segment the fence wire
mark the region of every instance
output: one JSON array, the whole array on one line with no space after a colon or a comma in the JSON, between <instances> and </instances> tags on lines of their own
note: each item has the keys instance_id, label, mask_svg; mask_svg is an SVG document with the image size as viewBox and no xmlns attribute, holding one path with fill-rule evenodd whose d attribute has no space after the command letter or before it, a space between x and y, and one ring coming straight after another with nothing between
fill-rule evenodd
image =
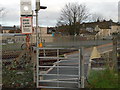
<instances>
[{"instance_id":1,"label":"fence wire","mask_svg":"<svg viewBox=\"0 0 120 90\"><path fill-rule=\"evenodd\" d=\"M2 44L1 42L2 50L2 79L1 78L0 80L2 80L2 86L4 88L31 88L29 87L34 88L33 77L33 66L32 55L31 51L26 49L26 37L25 35L19 36L13 36L7 35L9 36L2 36Z\"/></svg>"},{"instance_id":2,"label":"fence wire","mask_svg":"<svg viewBox=\"0 0 120 90\"><path fill-rule=\"evenodd\" d=\"M29 50L26 49L26 37L25 35L19 36L13 36L7 35L9 36L4 36L0 37L0 75L0 86L7 88L33 88L37 86L35 85L36 79L35 75L36 65L36 42L35 37L33 38L32 36L30 42L31 46ZM79 48L83 46L86 48L90 48L94 46L104 45L105 44L112 43L112 40L85 40L84 38L84 40L79 37L72 37L74 36L68 37L64 37L42 37L43 47L52 48L50 47L63 48L69 48L67 47L74 48ZM106 56L108 55L102 55L103 59L102 57L101 62L97 61L92 62L92 67L95 68L99 67L103 67L105 66L108 59L106 59ZM58 54L56 53L54 52L56 51L51 51L49 50L45 52L48 52L44 54L44 50L40 52L40 55L45 56L53 56ZM45 66L49 64L50 65L52 66L55 63L57 63L57 60L50 60L52 61L48 63L45 58L42 63L39 63ZM60 51L60 57L66 57L66 55L65 54L71 52L70 50L69 52ZM86 57L90 57L90 54L92 50L91 48L90 50L86 51L85 55L89 55L85 57L88 58ZM42 68L40 69L44 71L49 70L49 68ZM111 57L110 59L111 54L109 54L109 65L111 65L111 61L110 63ZM118 51L118 56L119 54L120 56L120 51ZM118 43L118 46L120 46L120 43ZM119 60L120 57L119 55L118 59ZM72 52L76 52L74 51L72 51ZM64 53L64 56L62 54ZM89 63L88 61L87 64ZM104 51L104 48L103 49Z\"/></svg>"}]
</instances>

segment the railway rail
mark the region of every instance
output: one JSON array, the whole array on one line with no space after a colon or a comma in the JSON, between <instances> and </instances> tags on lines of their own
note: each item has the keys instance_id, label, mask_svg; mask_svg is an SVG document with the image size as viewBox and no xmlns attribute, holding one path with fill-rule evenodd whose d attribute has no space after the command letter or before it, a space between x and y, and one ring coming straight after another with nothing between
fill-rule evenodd
<instances>
[{"instance_id":1,"label":"railway rail","mask_svg":"<svg viewBox=\"0 0 120 90\"><path fill-rule=\"evenodd\" d=\"M17 58L21 52L22 51L2 51L2 59L10 59Z\"/></svg>"}]
</instances>

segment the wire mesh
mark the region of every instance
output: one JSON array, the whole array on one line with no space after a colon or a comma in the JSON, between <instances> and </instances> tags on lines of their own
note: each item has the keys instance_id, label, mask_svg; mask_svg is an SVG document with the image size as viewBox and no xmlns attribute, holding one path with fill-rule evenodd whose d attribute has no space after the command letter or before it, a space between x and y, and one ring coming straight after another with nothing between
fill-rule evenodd
<instances>
[{"instance_id":1,"label":"wire mesh","mask_svg":"<svg viewBox=\"0 0 120 90\"><path fill-rule=\"evenodd\" d=\"M33 78L33 66L32 55L31 50L27 50L26 47L26 35L18 35L20 36L10 35L11 34L3 36L2 37L2 44L1 42L2 50L2 79L1 78L0 80L2 80L2 86L4 88L23 88L28 87L26 88L30 87L32 88L34 87Z\"/></svg>"},{"instance_id":2,"label":"wire mesh","mask_svg":"<svg viewBox=\"0 0 120 90\"><path fill-rule=\"evenodd\" d=\"M64 78L62 77L69 78L73 77L75 79L71 81L76 82L76 78L78 78L78 72L77 74L78 69L75 67L78 67L76 63L78 62L76 58L76 57L79 58L77 53L79 51L77 50L70 50L73 48L79 48L83 46L89 49L85 49L85 54L84 52L85 58L85 67L87 67L90 62L89 61L90 56L92 49L91 47L96 46L100 51L101 52L112 50L112 44L110 46L104 47L104 45L111 43L113 42L111 41L113 40L83 40L78 37L71 36L71 37L51 37L47 36L49 37L42 37L43 40L44 38L43 46L44 50L42 49L39 50L39 57L40 62L39 62L41 66L51 66L51 70L50 71L50 67L39 67L40 71L41 71L40 76L44 76L44 78L49 78L47 77L54 79L56 76L56 80L59 77ZM2 66L1 68L3 69L0 75L2 75L1 80L3 87L15 88L17 87L21 88L26 87L37 87L35 86L36 78L36 62L37 64L36 57L36 43L35 38L31 37L30 43L31 45L30 50L27 50L26 47L26 37L25 35L19 36L13 36L7 35L9 36L2 36L1 43L0 43L2 47L1 54L2 52L1 60L2 62L0 63ZM100 60L93 60L91 68L103 68L106 64L107 60L108 60L106 56L108 55L109 59L110 66L112 65L112 61L111 63L110 61L112 58L112 54L105 54L101 56L104 57ZM61 81L62 84L61 85L57 85L55 81L51 83L53 84L52 85L56 84L56 88L58 86L63 87L61 86L65 84L62 82ZM55 64L59 68L54 70L56 71L51 71ZM55 50L55 48L57 49L59 48L65 48L61 50L59 50L59 53L57 53L57 50ZM59 66L65 66L63 67L67 69L64 69L64 73L62 72L63 68L62 70ZM76 83L73 84L74 87L78 87L78 85L76 85ZM119 40L118 39L118 49L120 45ZM48 71L52 73L47 74L47 76L45 72L47 72ZM75 73L68 72L72 70L73 71L75 71ZM68 69L68 65L69 66L71 67L69 71ZM85 73L87 73L87 69L85 68ZM59 76L58 74L57 76L57 72L60 72ZM68 85L70 84L66 84L66 87L70 86ZM54 49L50 50L53 46L54 47ZM49 84L49 81L47 81L47 84ZM57 55L58 57L59 55L59 61L58 59ZM51 62L48 62L48 58L49 60ZM118 62L118 67L119 65L119 61ZM43 85L43 87L45 87L44 84ZM67 48L69 48L70 49L65 49ZM73 56L70 55L73 54ZM79 82L78 79L77 82ZM43 83L43 81L42 82L39 83ZM48 48L50 49L45 49ZM119 56L118 59L119 60Z\"/></svg>"}]
</instances>

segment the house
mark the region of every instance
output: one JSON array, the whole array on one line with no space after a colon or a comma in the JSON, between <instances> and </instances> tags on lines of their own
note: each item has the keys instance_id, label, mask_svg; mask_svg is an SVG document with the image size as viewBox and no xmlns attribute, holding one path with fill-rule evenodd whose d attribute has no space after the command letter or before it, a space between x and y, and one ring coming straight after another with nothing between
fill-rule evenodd
<instances>
[{"instance_id":1,"label":"house","mask_svg":"<svg viewBox=\"0 0 120 90\"><path fill-rule=\"evenodd\" d=\"M26 35L19 33L2 33L4 34L0 34L1 40L2 38L2 43L6 44L17 43L22 43L20 44L26 43Z\"/></svg>"},{"instance_id":2,"label":"house","mask_svg":"<svg viewBox=\"0 0 120 90\"><path fill-rule=\"evenodd\" d=\"M76 28L78 33L79 31L79 35L87 38L88 39L106 39L112 37L112 34L115 32L120 32L120 24L112 21L112 20L107 21L105 20L101 21L97 20L96 22L89 22L85 23L85 22L81 24L80 23L76 23ZM62 36L69 35L68 31L69 29L68 25L62 25L64 26L60 26L57 28L57 32L59 32Z\"/></svg>"},{"instance_id":3,"label":"house","mask_svg":"<svg viewBox=\"0 0 120 90\"><path fill-rule=\"evenodd\" d=\"M54 27L38 27L38 31L39 39L40 41L38 42L53 42L54 37L55 29ZM34 31L32 35L32 40L34 44L36 41L36 28L34 26Z\"/></svg>"},{"instance_id":4,"label":"house","mask_svg":"<svg viewBox=\"0 0 120 90\"><path fill-rule=\"evenodd\" d=\"M58 37L58 35L61 36L68 36L69 35L68 31L69 33L69 26L67 25L64 25L57 27L56 33Z\"/></svg>"},{"instance_id":5,"label":"house","mask_svg":"<svg viewBox=\"0 0 120 90\"><path fill-rule=\"evenodd\" d=\"M25 35L22 35L21 32L20 28L15 26L16 25L12 26L4 26L0 25L0 34L2 38L2 43L6 44L17 43L25 43L26 40L24 39L26 38Z\"/></svg>"},{"instance_id":6,"label":"house","mask_svg":"<svg viewBox=\"0 0 120 90\"><path fill-rule=\"evenodd\" d=\"M101 22L102 23L98 25L99 30L98 31L98 32L95 36L95 38L104 39L112 39L112 35L114 32L118 32L116 33L120 32L120 24L114 22L110 20L111 21L107 21Z\"/></svg>"},{"instance_id":7,"label":"house","mask_svg":"<svg viewBox=\"0 0 120 90\"><path fill-rule=\"evenodd\" d=\"M97 29L97 26L95 22L91 22L87 23L84 23L80 24L80 37L81 35L85 37L89 40L90 39L95 39L95 35L96 35L99 29Z\"/></svg>"},{"instance_id":8,"label":"house","mask_svg":"<svg viewBox=\"0 0 120 90\"><path fill-rule=\"evenodd\" d=\"M54 27L48 27L47 30L47 34L52 34L56 32L54 31L56 31Z\"/></svg>"},{"instance_id":9,"label":"house","mask_svg":"<svg viewBox=\"0 0 120 90\"><path fill-rule=\"evenodd\" d=\"M4 26L0 25L0 33L20 33L21 32L20 28L15 26L16 25L12 26Z\"/></svg>"},{"instance_id":10,"label":"house","mask_svg":"<svg viewBox=\"0 0 120 90\"><path fill-rule=\"evenodd\" d=\"M87 40L91 40L92 38L92 40L96 38L93 37L96 35L96 32L92 32L85 30L80 30L80 36L85 37L86 37Z\"/></svg>"},{"instance_id":11,"label":"house","mask_svg":"<svg viewBox=\"0 0 120 90\"><path fill-rule=\"evenodd\" d=\"M111 20L107 21L105 20L100 22L99 20L96 22L82 23L80 26L80 32L81 30L84 31L82 30L86 31L91 32L92 35L89 37L87 38L91 38L90 37L92 38L99 39L104 39L108 37L112 37L112 34L115 32L120 32L120 24L116 23ZM87 34L90 35L90 33ZM86 33L85 35L87 36Z\"/></svg>"}]
</instances>

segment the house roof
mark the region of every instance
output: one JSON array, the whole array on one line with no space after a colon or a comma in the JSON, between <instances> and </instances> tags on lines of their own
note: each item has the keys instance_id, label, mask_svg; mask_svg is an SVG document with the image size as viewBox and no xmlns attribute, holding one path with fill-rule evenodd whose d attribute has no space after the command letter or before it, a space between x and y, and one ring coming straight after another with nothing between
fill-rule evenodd
<instances>
[{"instance_id":1,"label":"house roof","mask_svg":"<svg viewBox=\"0 0 120 90\"><path fill-rule=\"evenodd\" d=\"M0 36L25 36L25 34L17 33L3 33L5 34L0 34Z\"/></svg>"},{"instance_id":2,"label":"house roof","mask_svg":"<svg viewBox=\"0 0 120 90\"><path fill-rule=\"evenodd\" d=\"M81 35L82 33L87 34L94 35L99 32L97 30L95 31L97 25L99 27L97 28L104 29L111 29L111 26L120 26L120 24L112 21L112 20L107 21L105 20L103 21L91 22L79 24L81 23L77 22L76 24L77 30L81 29L80 30ZM66 33L69 29L69 26L67 25L61 25L63 26L59 26L57 29L57 31Z\"/></svg>"},{"instance_id":3,"label":"house roof","mask_svg":"<svg viewBox=\"0 0 120 90\"><path fill-rule=\"evenodd\" d=\"M87 23L83 23L81 24L81 28L89 28L87 27L92 28L94 29L98 24L98 26L101 30L102 29L111 29L111 26L118 25L119 27L120 24L116 23L111 20L107 21L103 20L105 21L99 22L101 21Z\"/></svg>"},{"instance_id":4,"label":"house roof","mask_svg":"<svg viewBox=\"0 0 120 90\"><path fill-rule=\"evenodd\" d=\"M3 25L2 30L15 30L15 27L4 26Z\"/></svg>"},{"instance_id":5,"label":"house roof","mask_svg":"<svg viewBox=\"0 0 120 90\"><path fill-rule=\"evenodd\" d=\"M10 26L1 26L1 29L4 30L21 30L17 27L13 26L14 27Z\"/></svg>"}]
</instances>

